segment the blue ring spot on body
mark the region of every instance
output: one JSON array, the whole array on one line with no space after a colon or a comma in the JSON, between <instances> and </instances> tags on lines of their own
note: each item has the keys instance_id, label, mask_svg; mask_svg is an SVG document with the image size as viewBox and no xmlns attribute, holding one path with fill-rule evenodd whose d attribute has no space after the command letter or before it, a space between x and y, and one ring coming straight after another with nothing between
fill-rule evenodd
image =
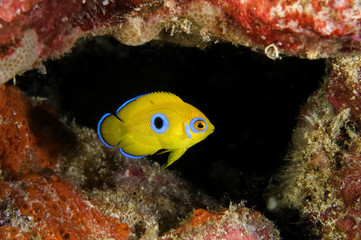
<instances>
[{"instance_id":1,"label":"blue ring spot on body","mask_svg":"<svg viewBox=\"0 0 361 240\"><path fill-rule=\"evenodd\" d=\"M168 129L169 123L168 119L167 118L164 114L160 113L157 113L153 115L151 119L151 126L154 132L160 134L164 133Z\"/></svg>"},{"instance_id":2,"label":"blue ring spot on body","mask_svg":"<svg viewBox=\"0 0 361 240\"><path fill-rule=\"evenodd\" d=\"M101 127L102 123L104 120L106 118L111 115L113 114L108 113L104 115L103 116L99 121L97 127L97 132L100 139L102 143L106 146L110 148L113 148L114 146L108 144L103 138L101 132Z\"/></svg>"},{"instance_id":3,"label":"blue ring spot on body","mask_svg":"<svg viewBox=\"0 0 361 240\"><path fill-rule=\"evenodd\" d=\"M121 154L129 158L138 159L136 158L141 158L149 155L137 156L131 155L125 152L124 151L121 147L120 150Z\"/></svg>"},{"instance_id":4,"label":"blue ring spot on body","mask_svg":"<svg viewBox=\"0 0 361 240\"><path fill-rule=\"evenodd\" d=\"M187 136L191 139L192 139L192 135L191 134L189 125L186 123L185 124L185 129Z\"/></svg>"},{"instance_id":5,"label":"blue ring spot on body","mask_svg":"<svg viewBox=\"0 0 361 240\"><path fill-rule=\"evenodd\" d=\"M194 118L190 121L190 127L192 131L192 132L197 133L198 133L206 131L207 127L207 123L205 119L198 117ZM194 125L196 121L200 121L204 122L205 126L204 129L200 130L195 129Z\"/></svg>"}]
</instances>

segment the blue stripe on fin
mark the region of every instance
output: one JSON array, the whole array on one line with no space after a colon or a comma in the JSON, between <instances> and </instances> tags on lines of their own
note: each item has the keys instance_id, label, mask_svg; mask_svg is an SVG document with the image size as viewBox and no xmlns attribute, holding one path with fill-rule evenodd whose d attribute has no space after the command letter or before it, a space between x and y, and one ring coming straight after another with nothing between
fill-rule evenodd
<instances>
[{"instance_id":1,"label":"blue stripe on fin","mask_svg":"<svg viewBox=\"0 0 361 240\"><path fill-rule=\"evenodd\" d=\"M103 116L99 121L97 127L97 132L100 139L104 145L110 148L113 148L114 146L109 145L103 138L101 133L100 130L102 123L104 120L106 118L111 115L113 114L108 113L104 115Z\"/></svg>"},{"instance_id":2,"label":"blue stripe on fin","mask_svg":"<svg viewBox=\"0 0 361 240\"><path fill-rule=\"evenodd\" d=\"M121 154L129 158L138 159L136 158L141 158L149 155L137 156L131 155L125 152L124 151L121 147L120 150Z\"/></svg>"},{"instance_id":3,"label":"blue stripe on fin","mask_svg":"<svg viewBox=\"0 0 361 240\"><path fill-rule=\"evenodd\" d=\"M124 107L131 102L137 99L138 98L143 96L146 95L151 94L149 93L145 93L147 94L143 94L135 97L129 100L128 100L125 102L117 109L116 114L117 116L118 114L118 112Z\"/></svg>"}]
</instances>

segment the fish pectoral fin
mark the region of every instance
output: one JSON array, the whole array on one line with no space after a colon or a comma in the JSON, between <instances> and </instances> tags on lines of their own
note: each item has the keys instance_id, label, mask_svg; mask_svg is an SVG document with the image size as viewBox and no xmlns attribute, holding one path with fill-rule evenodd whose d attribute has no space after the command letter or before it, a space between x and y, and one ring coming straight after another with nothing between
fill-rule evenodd
<instances>
[{"instance_id":1,"label":"fish pectoral fin","mask_svg":"<svg viewBox=\"0 0 361 240\"><path fill-rule=\"evenodd\" d=\"M187 148L183 148L185 149L180 149L174 150L170 152L166 166L163 168L166 168L171 165L171 164L177 160L186 152Z\"/></svg>"}]
</instances>

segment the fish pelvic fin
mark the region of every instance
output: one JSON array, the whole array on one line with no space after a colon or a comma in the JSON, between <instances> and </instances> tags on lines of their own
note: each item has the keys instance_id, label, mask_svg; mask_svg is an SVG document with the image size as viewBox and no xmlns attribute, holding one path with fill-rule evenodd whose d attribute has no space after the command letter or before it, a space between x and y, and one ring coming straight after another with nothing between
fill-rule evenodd
<instances>
[{"instance_id":1,"label":"fish pelvic fin","mask_svg":"<svg viewBox=\"0 0 361 240\"><path fill-rule=\"evenodd\" d=\"M117 146L123 137L122 134L122 126L123 122L120 119L113 115L109 113L107 113L102 117L98 123L97 128L97 132L100 139L107 147L113 147Z\"/></svg>"},{"instance_id":2,"label":"fish pelvic fin","mask_svg":"<svg viewBox=\"0 0 361 240\"><path fill-rule=\"evenodd\" d=\"M166 166L165 165L164 169L171 165L173 163L177 160L186 152L187 148L183 148L185 149L177 149L170 152Z\"/></svg>"}]
</instances>

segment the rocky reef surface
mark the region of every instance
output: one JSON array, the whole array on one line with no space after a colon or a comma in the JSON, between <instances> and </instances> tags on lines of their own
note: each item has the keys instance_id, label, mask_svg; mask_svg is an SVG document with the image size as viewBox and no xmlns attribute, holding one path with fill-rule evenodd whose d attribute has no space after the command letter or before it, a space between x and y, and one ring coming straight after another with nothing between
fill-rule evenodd
<instances>
[{"instance_id":1,"label":"rocky reef surface","mask_svg":"<svg viewBox=\"0 0 361 240\"><path fill-rule=\"evenodd\" d=\"M321 239L359 239L361 235L361 227L359 219L361 213L360 198L361 166L360 159L361 153L360 120L360 109L361 103L360 92L360 70L361 62L359 56L355 57L346 57L330 60L327 67L328 74L323 85L310 98L301 110L298 125L294 131L292 139L292 147L288 156L289 162L276 181L278 190L272 189L271 200L277 202L277 211L285 211L285 209L297 209L300 213L303 220L311 224L314 229L313 234Z\"/></svg>"}]
</instances>

